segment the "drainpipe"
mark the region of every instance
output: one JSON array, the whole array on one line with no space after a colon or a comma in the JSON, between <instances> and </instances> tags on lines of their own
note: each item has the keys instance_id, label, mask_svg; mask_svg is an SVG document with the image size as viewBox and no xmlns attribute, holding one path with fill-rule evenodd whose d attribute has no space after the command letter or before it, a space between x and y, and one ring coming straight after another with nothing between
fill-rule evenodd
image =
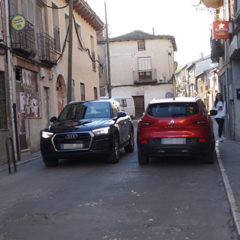
<instances>
[{"instance_id":1,"label":"drainpipe","mask_svg":"<svg viewBox=\"0 0 240 240\"><path fill-rule=\"evenodd\" d=\"M230 130L230 136L228 137L232 137L232 134L230 126L230 117L229 112L230 108L229 93L229 84L228 63L229 65L228 58L228 41L226 38L225 43L225 59L226 71L225 76L226 76L225 80L226 86L226 97L225 101L227 106L227 118L228 130ZM225 21L229 21L229 15L228 11L229 7L228 8L229 3L227 2L230 0L224 0L224 19Z\"/></svg>"},{"instance_id":2,"label":"drainpipe","mask_svg":"<svg viewBox=\"0 0 240 240\"><path fill-rule=\"evenodd\" d=\"M13 105L13 87L11 63L11 53L10 49L11 45L10 37L9 22L9 7L8 0L5 0L5 11L6 27L6 31L7 49L7 63L8 69L9 87L9 93L10 109L10 113L12 129L12 135L14 144L15 154L15 159L17 159L16 139L17 135L16 137L14 118Z\"/></svg>"}]
</instances>

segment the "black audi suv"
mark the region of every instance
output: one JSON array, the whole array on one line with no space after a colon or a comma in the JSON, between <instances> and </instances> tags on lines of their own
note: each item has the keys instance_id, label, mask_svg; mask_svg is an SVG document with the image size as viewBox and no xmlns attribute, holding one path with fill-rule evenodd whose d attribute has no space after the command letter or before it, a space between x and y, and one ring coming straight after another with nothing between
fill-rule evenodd
<instances>
[{"instance_id":1,"label":"black audi suv","mask_svg":"<svg viewBox=\"0 0 240 240\"><path fill-rule=\"evenodd\" d=\"M119 110L119 103L113 100L95 100L97 101L76 102L68 104L62 111L58 117L52 117L50 126L40 132L41 142L40 140L42 158L47 167L58 165L58 160L61 159L76 158L80 159L82 156L90 154L100 154L105 155L108 162L111 163L117 163L119 160L119 154L120 148L124 147L126 152L133 152L134 148L134 132L131 118L124 112Z\"/></svg>"}]
</instances>

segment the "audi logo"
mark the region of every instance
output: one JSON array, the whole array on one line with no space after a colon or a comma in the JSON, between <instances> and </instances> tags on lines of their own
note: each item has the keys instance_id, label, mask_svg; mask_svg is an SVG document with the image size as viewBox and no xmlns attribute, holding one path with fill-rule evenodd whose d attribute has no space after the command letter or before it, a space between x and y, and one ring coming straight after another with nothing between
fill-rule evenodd
<instances>
[{"instance_id":1,"label":"audi logo","mask_svg":"<svg viewBox=\"0 0 240 240\"><path fill-rule=\"evenodd\" d=\"M65 139L68 140L73 140L78 138L78 134L69 134L65 136Z\"/></svg>"}]
</instances>

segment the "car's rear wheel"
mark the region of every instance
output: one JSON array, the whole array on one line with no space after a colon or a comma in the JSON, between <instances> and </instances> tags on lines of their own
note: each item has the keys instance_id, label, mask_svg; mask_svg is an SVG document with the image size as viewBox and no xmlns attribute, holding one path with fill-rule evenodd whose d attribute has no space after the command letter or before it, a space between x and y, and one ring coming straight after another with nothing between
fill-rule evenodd
<instances>
[{"instance_id":1,"label":"car's rear wheel","mask_svg":"<svg viewBox=\"0 0 240 240\"><path fill-rule=\"evenodd\" d=\"M58 159L53 157L49 158L51 157L43 157L43 162L45 163L46 167L54 167L58 165Z\"/></svg>"},{"instance_id":2,"label":"car's rear wheel","mask_svg":"<svg viewBox=\"0 0 240 240\"><path fill-rule=\"evenodd\" d=\"M108 163L109 163L113 164L119 162L120 156L120 150L118 137L116 134L113 138L113 142L112 146L111 153L108 157L108 161L107 159Z\"/></svg>"},{"instance_id":3,"label":"car's rear wheel","mask_svg":"<svg viewBox=\"0 0 240 240\"><path fill-rule=\"evenodd\" d=\"M209 164L213 164L215 162L216 158L216 151L213 151L211 152L206 155L205 154L204 161L205 163Z\"/></svg>"},{"instance_id":4,"label":"car's rear wheel","mask_svg":"<svg viewBox=\"0 0 240 240\"><path fill-rule=\"evenodd\" d=\"M133 131L131 131L130 136L129 142L128 145L124 147L125 151L129 153L134 151L134 136Z\"/></svg>"},{"instance_id":5,"label":"car's rear wheel","mask_svg":"<svg viewBox=\"0 0 240 240\"><path fill-rule=\"evenodd\" d=\"M145 153L143 153L139 148L138 151L138 163L141 165L145 165L149 164L149 156Z\"/></svg>"}]
</instances>

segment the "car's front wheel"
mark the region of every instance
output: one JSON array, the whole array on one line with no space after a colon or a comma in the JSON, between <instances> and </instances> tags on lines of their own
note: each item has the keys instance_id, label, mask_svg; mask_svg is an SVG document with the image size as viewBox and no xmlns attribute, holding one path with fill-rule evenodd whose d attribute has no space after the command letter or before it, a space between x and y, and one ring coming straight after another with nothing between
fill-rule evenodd
<instances>
[{"instance_id":1,"label":"car's front wheel","mask_svg":"<svg viewBox=\"0 0 240 240\"><path fill-rule=\"evenodd\" d=\"M149 164L149 156L145 153L143 153L139 148L138 151L138 163L141 165L145 165Z\"/></svg>"},{"instance_id":2,"label":"car's front wheel","mask_svg":"<svg viewBox=\"0 0 240 240\"><path fill-rule=\"evenodd\" d=\"M133 131L131 131L130 136L129 142L127 146L124 147L125 151L129 153L133 152L134 150L134 136Z\"/></svg>"},{"instance_id":3,"label":"car's front wheel","mask_svg":"<svg viewBox=\"0 0 240 240\"><path fill-rule=\"evenodd\" d=\"M108 163L112 163L113 164L119 162L120 156L120 149L118 137L117 135L114 135L113 140L111 152L109 156L108 157Z\"/></svg>"},{"instance_id":4,"label":"car's front wheel","mask_svg":"<svg viewBox=\"0 0 240 240\"><path fill-rule=\"evenodd\" d=\"M49 158L51 157L48 157L44 156L43 159L44 164L45 162L46 167L53 167L58 165L58 159L53 157Z\"/></svg>"}]
</instances>

